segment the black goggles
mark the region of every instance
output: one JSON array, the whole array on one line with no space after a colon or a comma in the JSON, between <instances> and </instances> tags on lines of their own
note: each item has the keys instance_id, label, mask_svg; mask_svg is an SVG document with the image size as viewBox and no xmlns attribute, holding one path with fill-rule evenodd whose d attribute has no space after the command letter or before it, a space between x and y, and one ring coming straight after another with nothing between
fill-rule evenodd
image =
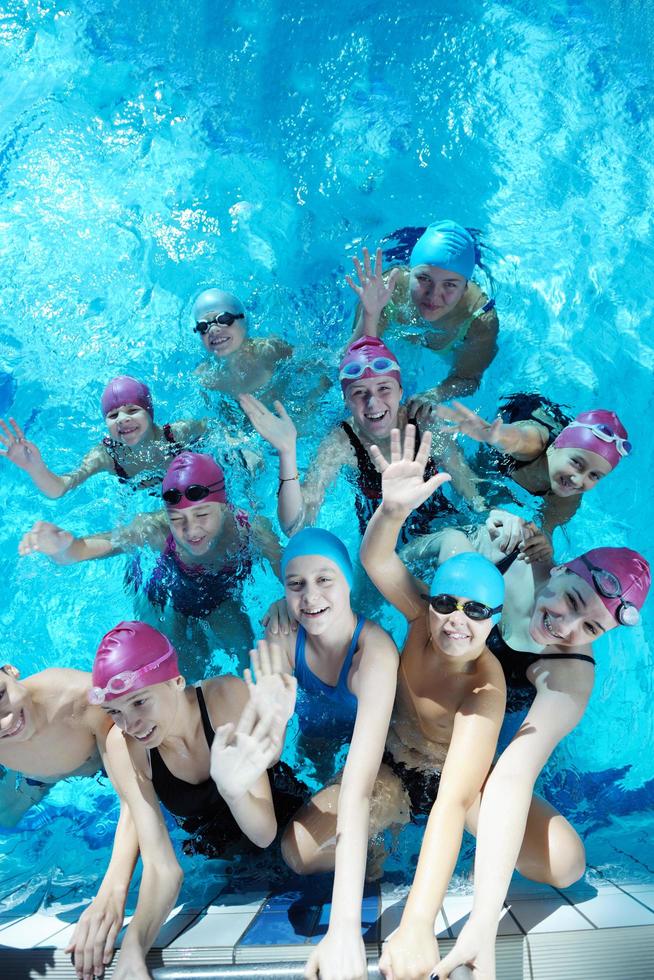
<instances>
[{"instance_id":1,"label":"black goggles","mask_svg":"<svg viewBox=\"0 0 654 980\"><path fill-rule=\"evenodd\" d=\"M620 603L613 614L621 625L631 626L638 625L640 618L640 613L636 606L623 598L623 591L619 578L612 572L601 568L592 564L585 555L581 555L581 560L590 571L594 590L599 595L606 598L620 598Z\"/></svg>"},{"instance_id":2,"label":"black goggles","mask_svg":"<svg viewBox=\"0 0 654 980\"><path fill-rule=\"evenodd\" d=\"M205 335L214 324L231 326L235 320L242 319L246 316L244 313L235 314L230 312L222 312L210 320L199 320L196 324L193 330L201 335Z\"/></svg>"},{"instance_id":3,"label":"black goggles","mask_svg":"<svg viewBox=\"0 0 654 980\"><path fill-rule=\"evenodd\" d=\"M194 484L190 485L183 490L172 488L167 490L162 493L162 498L166 504L174 505L177 504L184 498L192 502L199 502L215 491L224 490L225 485L224 480L208 485Z\"/></svg>"},{"instance_id":4,"label":"black goggles","mask_svg":"<svg viewBox=\"0 0 654 980\"><path fill-rule=\"evenodd\" d=\"M437 613L444 615L450 614L456 610L461 610L470 619L474 621L482 621L502 611L502 605L494 608L473 600L462 602L456 597L448 594L441 594L433 596L422 593L421 597L427 601L432 609Z\"/></svg>"}]
</instances>

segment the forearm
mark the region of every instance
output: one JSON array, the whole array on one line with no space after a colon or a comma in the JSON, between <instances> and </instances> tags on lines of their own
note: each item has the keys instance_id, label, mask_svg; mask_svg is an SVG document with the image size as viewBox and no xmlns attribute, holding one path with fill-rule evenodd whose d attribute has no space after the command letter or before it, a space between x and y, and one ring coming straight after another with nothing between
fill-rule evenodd
<instances>
[{"instance_id":1,"label":"forearm","mask_svg":"<svg viewBox=\"0 0 654 980\"><path fill-rule=\"evenodd\" d=\"M135 915L127 929L122 944L122 951L136 950L145 957L166 918L170 912L179 893L183 879L183 873L177 861L173 865L155 866L151 861L144 861L144 866Z\"/></svg>"},{"instance_id":2,"label":"forearm","mask_svg":"<svg viewBox=\"0 0 654 980\"><path fill-rule=\"evenodd\" d=\"M55 563L62 565L68 565L107 557L117 552L108 533L79 538L74 538L68 548L54 555L50 556Z\"/></svg>"},{"instance_id":3,"label":"forearm","mask_svg":"<svg viewBox=\"0 0 654 980\"><path fill-rule=\"evenodd\" d=\"M138 855L139 850L137 833L129 812L125 807L121 807L121 811L115 834L111 858L98 892L98 897L112 894L124 903Z\"/></svg>"},{"instance_id":4,"label":"forearm","mask_svg":"<svg viewBox=\"0 0 654 980\"><path fill-rule=\"evenodd\" d=\"M255 845L261 848L266 848L271 844L277 834L277 824L272 800L259 798L248 792L237 798L225 798L234 817L242 831Z\"/></svg>"},{"instance_id":5,"label":"forearm","mask_svg":"<svg viewBox=\"0 0 654 980\"><path fill-rule=\"evenodd\" d=\"M380 314L368 313L359 302L356 310L353 328L353 333L349 343L350 344L364 336L376 337L381 335Z\"/></svg>"},{"instance_id":6,"label":"forearm","mask_svg":"<svg viewBox=\"0 0 654 980\"><path fill-rule=\"evenodd\" d=\"M370 796L350 792L345 785L341 790L338 807L335 858L335 868L330 921L330 928L342 926L354 926L359 930L361 925L361 905L365 879L370 813Z\"/></svg>"},{"instance_id":7,"label":"forearm","mask_svg":"<svg viewBox=\"0 0 654 980\"><path fill-rule=\"evenodd\" d=\"M396 553L397 542L406 516L399 513L386 513L383 502L377 509L369 522L361 545L360 556L362 564L372 581L376 584L384 578L383 567L389 563L394 564L403 564Z\"/></svg>"},{"instance_id":8,"label":"forearm","mask_svg":"<svg viewBox=\"0 0 654 980\"><path fill-rule=\"evenodd\" d=\"M436 800L427 823L414 879L402 918L402 926L424 926L431 932L451 878L461 846L466 810L463 804Z\"/></svg>"},{"instance_id":9,"label":"forearm","mask_svg":"<svg viewBox=\"0 0 654 980\"><path fill-rule=\"evenodd\" d=\"M279 523L284 533L288 534L295 530L303 512L304 502L302 490L300 485L297 464L296 448L294 444L292 447L279 453L279 485L277 505L277 511Z\"/></svg>"},{"instance_id":10,"label":"forearm","mask_svg":"<svg viewBox=\"0 0 654 980\"><path fill-rule=\"evenodd\" d=\"M424 392L423 397L428 398L431 402L440 403L455 399L459 399L473 394L478 390L481 380L481 376L463 377L453 373L447 377L438 385L432 389Z\"/></svg>"},{"instance_id":11,"label":"forearm","mask_svg":"<svg viewBox=\"0 0 654 980\"><path fill-rule=\"evenodd\" d=\"M51 499L57 499L63 496L69 490L69 482L65 477L59 476L52 472L45 464L42 463L26 471L37 488L46 496Z\"/></svg>"}]
</instances>

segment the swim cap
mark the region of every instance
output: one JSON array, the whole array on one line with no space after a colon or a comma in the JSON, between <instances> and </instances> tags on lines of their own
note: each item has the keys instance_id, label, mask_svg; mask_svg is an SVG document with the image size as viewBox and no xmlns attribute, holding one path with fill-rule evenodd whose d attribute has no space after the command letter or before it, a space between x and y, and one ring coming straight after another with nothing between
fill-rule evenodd
<instances>
[{"instance_id":1,"label":"swim cap","mask_svg":"<svg viewBox=\"0 0 654 980\"><path fill-rule=\"evenodd\" d=\"M151 394L148 387L144 384L129 376L117 376L108 383L103 392L101 400L101 407L104 417L111 411L129 404L138 405L147 411L151 418L153 418L153 406Z\"/></svg>"},{"instance_id":2,"label":"swim cap","mask_svg":"<svg viewBox=\"0 0 654 980\"><path fill-rule=\"evenodd\" d=\"M180 674L176 651L164 635L149 625L138 621L122 621L102 638L94 659L92 671L92 688L88 696L90 703L97 704L112 700L132 691L175 678Z\"/></svg>"},{"instance_id":3,"label":"swim cap","mask_svg":"<svg viewBox=\"0 0 654 980\"><path fill-rule=\"evenodd\" d=\"M319 555L333 562L340 569L351 589L353 584L353 568L349 554L343 542L331 532L314 527L308 527L293 535L283 552L281 560L281 567L282 577L284 577L287 566L291 560L297 557L312 555Z\"/></svg>"},{"instance_id":4,"label":"swim cap","mask_svg":"<svg viewBox=\"0 0 654 980\"><path fill-rule=\"evenodd\" d=\"M605 459L614 468L623 456L628 455L631 451L631 445L628 441L628 434L617 415L611 411L597 409L579 415L563 429L552 445L556 448L575 448L593 452Z\"/></svg>"},{"instance_id":5,"label":"swim cap","mask_svg":"<svg viewBox=\"0 0 654 980\"><path fill-rule=\"evenodd\" d=\"M177 509L184 509L201 502L213 502L226 503L225 479L223 470L210 455L184 451L172 460L165 474L162 486L162 496L168 508ZM194 487L209 488L210 493L193 497L186 496L186 491ZM166 500L166 494L172 493L174 497L176 491L179 496L178 500Z\"/></svg>"},{"instance_id":6,"label":"swim cap","mask_svg":"<svg viewBox=\"0 0 654 980\"><path fill-rule=\"evenodd\" d=\"M475 552L466 552L447 559L437 570L432 581L430 595L450 594L456 597L465 597L493 608L503 606L505 589L504 578L498 569L490 560ZM501 617L501 611L491 617L492 624L498 623Z\"/></svg>"},{"instance_id":7,"label":"swim cap","mask_svg":"<svg viewBox=\"0 0 654 980\"><path fill-rule=\"evenodd\" d=\"M192 309L192 315L196 323L203 319L209 313L219 313L228 312L234 314L246 314L242 303L235 295L217 288L208 288L201 292L195 300Z\"/></svg>"},{"instance_id":8,"label":"swim cap","mask_svg":"<svg viewBox=\"0 0 654 980\"><path fill-rule=\"evenodd\" d=\"M372 378L379 376L390 376L395 378L400 386L402 386L400 367L395 356L379 338L365 335L349 345L341 362L339 370L339 378L344 396L349 385L355 381Z\"/></svg>"},{"instance_id":9,"label":"swim cap","mask_svg":"<svg viewBox=\"0 0 654 980\"><path fill-rule=\"evenodd\" d=\"M568 562L564 566L579 576L591 586L606 608L621 625L637 625L640 618L638 613L644 604L651 584L650 566L647 560L637 552L623 547L619 548L608 547L590 550L583 555Z\"/></svg>"},{"instance_id":10,"label":"swim cap","mask_svg":"<svg viewBox=\"0 0 654 980\"><path fill-rule=\"evenodd\" d=\"M474 239L466 229L454 221L446 220L430 224L414 246L410 258L410 266L413 267L424 264L433 266L462 275L467 279L471 277L476 263Z\"/></svg>"}]
</instances>

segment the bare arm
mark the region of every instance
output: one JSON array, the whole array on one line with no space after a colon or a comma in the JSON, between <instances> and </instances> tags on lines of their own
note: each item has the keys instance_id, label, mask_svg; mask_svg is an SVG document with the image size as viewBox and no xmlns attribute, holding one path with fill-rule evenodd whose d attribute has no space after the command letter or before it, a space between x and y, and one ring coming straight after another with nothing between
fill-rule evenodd
<instances>
[{"instance_id":1,"label":"bare arm","mask_svg":"<svg viewBox=\"0 0 654 980\"><path fill-rule=\"evenodd\" d=\"M379 247L375 254L375 261L373 269L368 249L364 247L362 251L363 257L363 267L357 256L353 258L357 279L357 283L350 275L346 276L346 281L359 299L354 319L353 332L348 345L363 336L379 337L388 324L386 310L387 304L391 301L396 284L403 270L398 267L382 274L382 251Z\"/></svg>"},{"instance_id":2,"label":"bare arm","mask_svg":"<svg viewBox=\"0 0 654 980\"><path fill-rule=\"evenodd\" d=\"M76 539L71 533L49 522L38 521L21 539L18 549L21 556L39 553L46 555L57 564L65 565L114 556L146 544L156 545L160 543L165 519L161 513L138 515L128 526Z\"/></svg>"},{"instance_id":3,"label":"bare arm","mask_svg":"<svg viewBox=\"0 0 654 980\"><path fill-rule=\"evenodd\" d=\"M108 471L111 467L111 461L105 449L101 444L94 447L85 455L79 467L68 474L58 475L47 467L36 444L27 439L15 419L10 418L11 429L4 421L0 419L0 445L6 448L0 450L0 454L21 469L25 471L39 490L50 499L58 499L97 472Z\"/></svg>"},{"instance_id":4,"label":"bare arm","mask_svg":"<svg viewBox=\"0 0 654 980\"><path fill-rule=\"evenodd\" d=\"M490 310L473 321L464 342L455 350L451 369L448 375L438 386L427 393L436 403L473 394L479 387L483 374L497 354L497 339L499 331L499 324L495 309Z\"/></svg>"},{"instance_id":5,"label":"bare arm","mask_svg":"<svg viewBox=\"0 0 654 980\"><path fill-rule=\"evenodd\" d=\"M542 523L543 531L551 536L555 528L568 522L574 515L580 507L582 500L581 495L564 498L558 497L553 494L549 494L545 500L542 512Z\"/></svg>"},{"instance_id":6,"label":"bare arm","mask_svg":"<svg viewBox=\"0 0 654 980\"><path fill-rule=\"evenodd\" d=\"M514 423L504 423L498 418L492 422L488 422L459 402L454 401L451 406L440 405L436 410L437 415L445 422L451 431L466 435L481 443L486 443L522 461L530 461L540 455L548 446L549 433L546 427L534 421L526 420Z\"/></svg>"},{"instance_id":7,"label":"bare arm","mask_svg":"<svg viewBox=\"0 0 654 980\"><path fill-rule=\"evenodd\" d=\"M253 520L252 527L253 542L262 556L268 560L276 576L281 579L281 547L278 536L275 533L268 519L259 515Z\"/></svg>"}]
</instances>

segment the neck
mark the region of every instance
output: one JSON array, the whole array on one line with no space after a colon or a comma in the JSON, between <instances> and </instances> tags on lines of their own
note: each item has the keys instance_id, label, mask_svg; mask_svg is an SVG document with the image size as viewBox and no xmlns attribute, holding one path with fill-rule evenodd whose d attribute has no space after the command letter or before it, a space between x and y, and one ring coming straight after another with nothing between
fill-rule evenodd
<instances>
[{"instance_id":1,"label":"neck","mask_svg":"<svg viewBox=\"0 0 654 980\"><path fill-rule=\"evenodd\" d=\"M331 659L341 657L347 651L356 627L357 617L350 607L329 630L318 636L306 635L316 655Z\"/></svg>"}]
</instances>

